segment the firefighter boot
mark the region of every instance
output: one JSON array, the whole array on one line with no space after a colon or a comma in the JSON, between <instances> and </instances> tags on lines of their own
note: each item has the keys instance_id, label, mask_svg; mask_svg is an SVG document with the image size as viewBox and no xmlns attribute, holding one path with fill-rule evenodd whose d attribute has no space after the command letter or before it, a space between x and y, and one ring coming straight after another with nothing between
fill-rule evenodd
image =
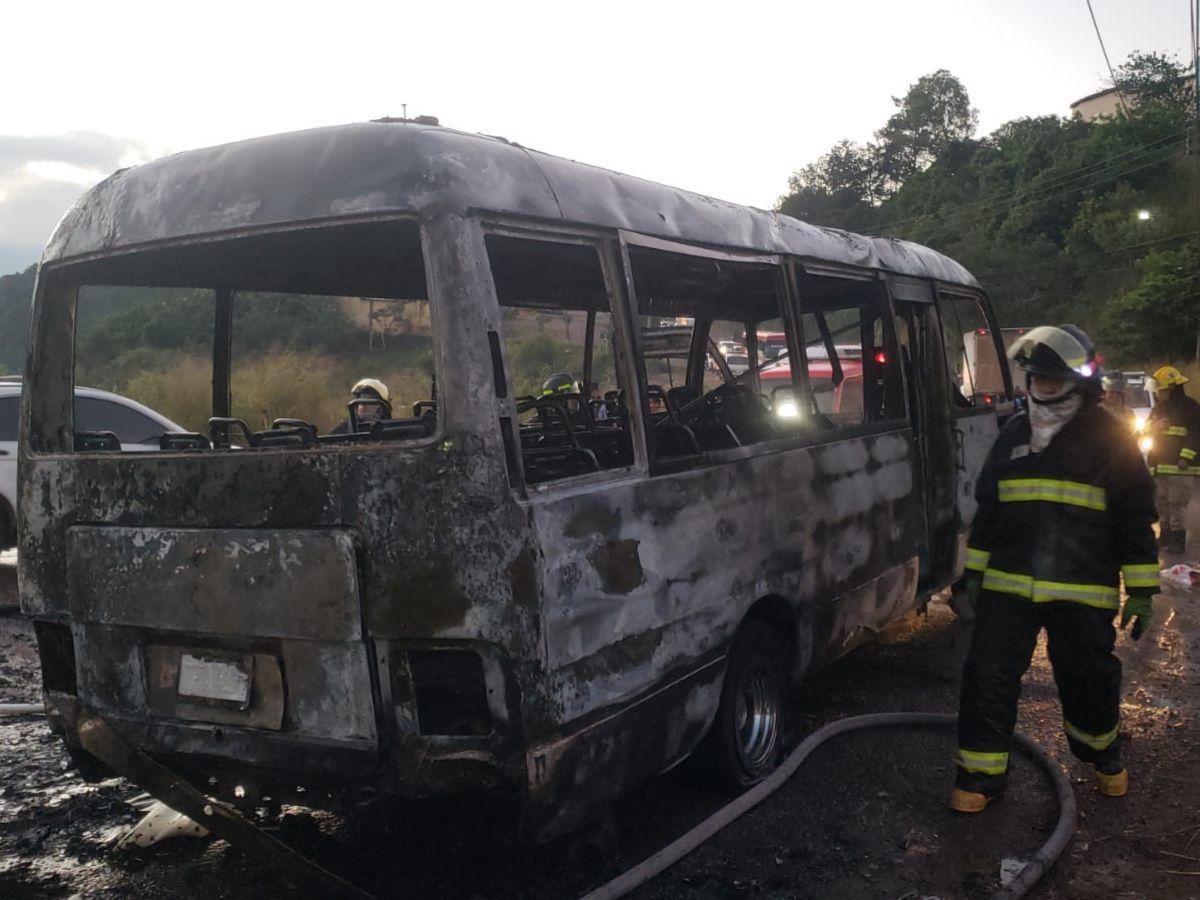
<instances>
[{"instance_id":1,"label":"firefighter boot","mask_svg":"<svg viewBox=\"0 0 1200 900\"><path fill-rule=\"evenodd\" d=\"M1108 762L1095 765L1095 776L1098 789L1102 794L1111 797L1121 797L1127 793L1129 780L1127 770L1118 762Z\"/></svg>"},{"instance_id":2,"label":"firefighter boot","mask_svg":"<svg viewBox=\"0 0 1200 900\"><path fill-rule=\"evenodd\" d=\"M982 812L993 798L982 792L974 792L955 787L952 792L950 799L950 808L956 812L972 814Z\"/></svg>"},{"instance_id":3,"label":"firefighter boot","mask_svg":"<svg viewBox=\"0 0 1200 900\"><path fill-rule=\"evenodd\" d=\"M957 812L972 814L981 812L991 803L1001 798L1006 786L1007 776L990 776L977 773L967 773L959 770L949 802L951 809Z\"/></svg>"}]
</instances>

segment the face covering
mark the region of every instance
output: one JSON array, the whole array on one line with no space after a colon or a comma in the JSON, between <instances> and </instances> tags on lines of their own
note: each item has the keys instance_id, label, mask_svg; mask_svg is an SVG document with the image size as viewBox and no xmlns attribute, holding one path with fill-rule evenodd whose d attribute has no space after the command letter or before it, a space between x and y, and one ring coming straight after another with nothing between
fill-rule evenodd
<instances>
[{"instance_id":1,"label":"face covering","mask_svg":"<svg viewBox=\"0 0 1200 900\"><path fill-rule=\"evenodd\" d=\"M1083 395L1077 391L1075 382L1066 382L1061 390L1053 394L1047 394L1034 388L1032 379L1029 380L1028 389L1030 398L1029 413L1031 428L1030 450L1035 453L1042 452L1054 437L1077 413L1082 406Z\"/></svg>"}]
</instances>

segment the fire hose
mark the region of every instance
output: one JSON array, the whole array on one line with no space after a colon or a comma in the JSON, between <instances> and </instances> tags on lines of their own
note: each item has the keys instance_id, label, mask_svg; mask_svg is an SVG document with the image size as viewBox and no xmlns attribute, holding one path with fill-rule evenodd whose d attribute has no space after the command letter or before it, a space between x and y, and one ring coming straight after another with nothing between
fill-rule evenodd
<instances>
[{"instance_id":1,"label":"fire hose","mask_svg":"<svg viewBox=\"0 0 1200 900\"><path fill-rule=\"evenodd\" d=\"M787 782L814 750L834 736L864 729L893 726L956 726L956 716L943 714L902 712L861 715L836 721L812 733L789 755L772 775L708 817L670 844L620 875L585 895L581 900L613 900L627 895L682 859L739 817L755 807ZM1031 739L1020 733L1014 733L1014 740L1049 776L1056 790L1059 812L1057 824L1049 838L1015 877L992 896L992 900L1015 900L1025 895L1057 859L1069 841L1076 827L1077 810L1075 796L1070 782L1059 764Z\"/></svg>"}]
</instances>

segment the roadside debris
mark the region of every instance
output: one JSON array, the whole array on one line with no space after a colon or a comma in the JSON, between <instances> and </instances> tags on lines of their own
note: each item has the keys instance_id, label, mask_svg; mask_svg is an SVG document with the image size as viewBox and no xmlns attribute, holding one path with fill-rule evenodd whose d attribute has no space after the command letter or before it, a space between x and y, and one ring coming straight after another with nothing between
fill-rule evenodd
<instances>
[{"instance_id":1,"label":"roadside debris","mask_svg":"<svg viewBox=\"0 0 1200 900\"><path fill-rule=\"evenodd\" d=\"M209 831L184 814L180 813L149 795L143 793L132 798L126 802L146 815L120 837L113 846L118 851L136 847L141 848L149 847L168 839L181 836L196 837L206 837Z\"/></svg>"},{"instance_id":2,"label":"roadside debris","mask_svg":"<svg viewBox=\"0 0 1200 900\"><path fill-rule=\"evenodd\" d=\"M1010 858L1003 858L1000 863L1000 880L1001 886L1007 887L1022 871L1027 864L1024 860L1008 857Z\"/></svg>"},{"instance_id":3,"label":"roadside debris","mask_svg":"<svg viewBox=\"0 0 1200 900\"><path fill-rule=\"evenodd\" d=\"M1200 583L1200 568L1193 564L1176 564L1160 571L1160 578L1173 585L1189 589Z\"/></svg>"}]
</instances>

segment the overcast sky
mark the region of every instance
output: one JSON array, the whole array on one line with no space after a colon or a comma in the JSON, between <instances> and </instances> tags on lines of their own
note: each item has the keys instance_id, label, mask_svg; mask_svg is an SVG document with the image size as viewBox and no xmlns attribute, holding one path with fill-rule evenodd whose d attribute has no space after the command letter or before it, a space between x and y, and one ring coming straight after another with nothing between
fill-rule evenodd
<instances>
[{"instance_id":1,"label":"overcast sky","mask_svg":"<svg viewBox=\"0 0 1200 900\"><path fill-rule=\"evenodd\" d=\"M893 110L891 99L923 74L946 67L964 82L979 113L982 134L1017 116L1067 113L1070 102L1107 84L1108 76L1083 0L893 0L753 2L498 2L279 3L209 0L201 4L13 1L4 5L5 45L0 61L0 274L32 264L55 223L82 190L116 168L175 151L288 130L402 114L434 114L452 128L506 136L525 145L746 204L769 208L786 188L788 175L842 138L867 140ZM1188 54L1188 0L1092 0L1114 65L1136 49Z\"/></svg>"}]
</instances>

